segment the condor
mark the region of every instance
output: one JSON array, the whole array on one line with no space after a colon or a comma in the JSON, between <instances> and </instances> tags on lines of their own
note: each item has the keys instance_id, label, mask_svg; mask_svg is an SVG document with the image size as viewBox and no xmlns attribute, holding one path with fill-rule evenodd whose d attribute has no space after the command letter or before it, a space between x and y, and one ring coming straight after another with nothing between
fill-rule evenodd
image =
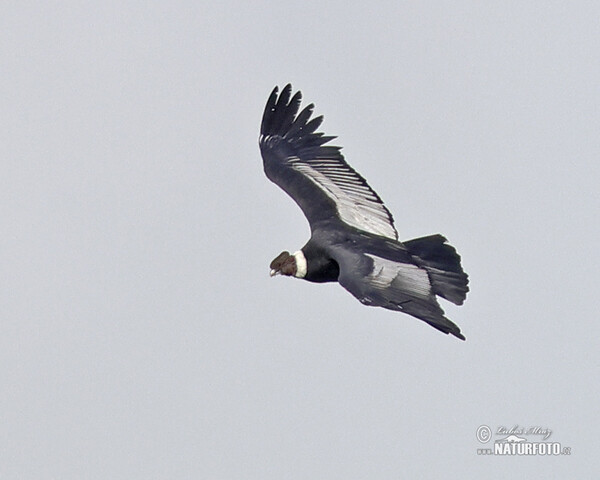
<instances>
[{"instance_id":1,"label":"condor","mask_svg":"<svg viewBox=\"0 0 600 480\"><path fill-rule=\"evenodd\" d=\"M300 111L301 91L291 95L293 89L289 83L279 94L276 86L268 99L263 116L259 141L265 172L268 178L284 190L299 206L310 223L311 237L304 247L294 253L283 252L270 263L271 275L287 275L313 282L338 282L364 305L377 306L412 315L442 332L465 340L458 326L446 317L435 296L442 297L457 305L463 304L468 290L468 276L462 269L459 255L443 236L439 234L400 242L391 214L378 195L356 171L344 160L340 147L327 145L333 138L317 131L324 117L311 118L314 106L310 104Z\"/></svg>"}]
</instances>

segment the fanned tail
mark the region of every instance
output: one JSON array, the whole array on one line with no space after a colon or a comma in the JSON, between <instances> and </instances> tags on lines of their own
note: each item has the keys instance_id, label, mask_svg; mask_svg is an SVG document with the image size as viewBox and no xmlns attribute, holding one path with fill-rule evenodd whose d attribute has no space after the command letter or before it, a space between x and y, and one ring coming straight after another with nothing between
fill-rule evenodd
<instances>
[{"instance_id":1,"label":"fanned tail","mask_svg":"<svg viewBox=\"0 0 600 480\"><path fill-rule=\"evenodd\" d=\"M441 235L437 234L411 240L404 243L409 253L420 260L420 265L427 270L432 284L433 292L457 305L462 305L469 290L468 283L468 275L464 272L460 263L461 259L454 247L446 243L447 239Z\"/></svg>"}]
</instances>

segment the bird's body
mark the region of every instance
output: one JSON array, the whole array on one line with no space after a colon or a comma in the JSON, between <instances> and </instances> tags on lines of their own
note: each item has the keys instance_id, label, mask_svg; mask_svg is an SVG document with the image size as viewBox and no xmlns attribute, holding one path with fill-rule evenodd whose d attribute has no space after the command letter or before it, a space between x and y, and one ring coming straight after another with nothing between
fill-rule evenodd
<instances>
[{"instance_id":1,"label":"bird's body","mask_svg":"<svg viewBox=\"0 0 600 480\"><path fill-rule=\"evenodd\" d=\"M287 85L279 95L276 87L266 105L261 128L260 145L266 176L289 194L302 209L310 224L312 237L301 250L291 255L285 251L271 262L271 275L281 274L319 283L338 282L364 304L403 312L425 321L439 330L465 340L458 326L446 318L436 299L437 294L456 304L462 304L468 291L468 278L461 268L459 256L442 235L434 235L405 242L400 242L390 213L379 197L359 174L346 163L338 147L325 145L333 138L315 132L322 120L322 116L311 120L312 104L298 113L301 96L299 91L291 98L291 86Z\"/></svg>"}]
</instances>

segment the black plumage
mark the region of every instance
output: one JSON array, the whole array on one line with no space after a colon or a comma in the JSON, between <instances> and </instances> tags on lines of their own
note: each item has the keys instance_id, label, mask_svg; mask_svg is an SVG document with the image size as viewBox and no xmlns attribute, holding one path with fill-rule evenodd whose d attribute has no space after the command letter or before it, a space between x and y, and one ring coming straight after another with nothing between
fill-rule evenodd
<instances>
[{"instance_id":1,"label":"black plumage","mask_svg":"<svg viewBox=\"0 0 600 480\"><path fill-rule=\"evenodd\" d=\"M421 319L442 332L464 339L458 326L445 317L436 297L440 296L458 305L464 302L468 289L468 278L460 265L460 257L442 235L433 235L404 242L399 242L392 215L378 195L367 183L345 160L338 146L325 145L335 138L316 131L324 120L322 116L311 119L314 107L311 103L300 112L301 92L291 95L292 89L289 84L278 94L277 86L268 98L262 121L259 142L266 176L290 195L301 208L310 223L311 238L301 250L292 255L285 251L271 263L272 273L294 276L313 282L338 282L364 304L403 312Z\"/></svg>"}]
</instances>

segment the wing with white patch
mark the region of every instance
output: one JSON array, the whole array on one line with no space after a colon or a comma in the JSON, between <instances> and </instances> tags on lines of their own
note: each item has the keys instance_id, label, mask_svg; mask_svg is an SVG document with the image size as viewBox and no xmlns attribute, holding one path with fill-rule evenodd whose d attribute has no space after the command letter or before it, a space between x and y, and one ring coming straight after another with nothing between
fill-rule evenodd
<instances>
[{"instance_id":1,"label":"wing with white patch","mask_svg":"<svg viewBox=\"0 0 600 480\"><path fill-rule=\"evenodd\" d=\"M426 271L413 264L403 263L398 262L375 256L376 255L366 254L373 262L373 268L370 274L366 277L366 281L375 288L382 291L388 290L411 295L423 299L429 299L432 295L432 290L430 280Z\"/></svg>"},{"instance_id":2,"label":"wing with white patch","mask_svg":"<svg viewBox=\"0 0 600 480\"><path fill-rule=\"evenodd\" d=\"M365 305L376 306L405 313L424 321L435 328L445 333L449 333L461 339L465 339L458 326L444 316L444 311L440 306L433 291L430 278L426 270L410 263L396 261L370 254L364 254L361 259L359 254L344 254L334 256L340 267L339 283L357 298Z\"/></svg>"},{"instance_id":3,"label":"wing with white patch","mask_svg":"<svg viewBox=\"0 0 600 480\"><path fill-rule=\"evenodd\" d=\"M365 179L346 163L339 147L324 145L334 138L315 131L322 123L322 115L311 120L313 105L309 105L298 114L301 97L300 91L291 98L291 85L287 84L279 96L277 88L274 89L267 103L263 117L259 142L263 159L265 172L268 178L277 184L293 198L303 211L312 227L317 222L335 217L350 226L360 230L397 240L398 235L393 223L393 217L375 191L370 188Z\"/></svg>"}]
</instances>

